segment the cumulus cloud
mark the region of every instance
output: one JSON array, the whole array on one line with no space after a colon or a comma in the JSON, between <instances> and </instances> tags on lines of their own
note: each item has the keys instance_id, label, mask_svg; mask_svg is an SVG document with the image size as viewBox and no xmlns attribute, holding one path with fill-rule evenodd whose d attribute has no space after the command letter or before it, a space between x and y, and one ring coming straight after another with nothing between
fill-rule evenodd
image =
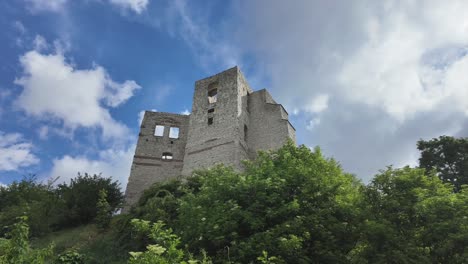
<instances>
[{"instance_id":1,"label":"cumulus cloud","mask_svg":"<svg viewBox=\"0 0 468 264\"><path fill-rule=\"evenodd\" d=\"M21 77L16 79L15 83L22 86L23 90L16 101L16 105L23 109L27 114L45 119L57 119L63 122L65 128L72 130L79 127L92 128L101 128L104 138L123 138L128 132L127 127L113 119L105 105L115 107L127 101L140 86L133 81L127 81L120 83L113 81L104 68L97 65L89 69L79 69L67 62L64 54L58 52L50 54L45 54L33 49L20 57L20 62L24 72Z\"/></svg>"},{"instance_id":2,"label":"cumulus cloud","mask_svg":"<svg viewBox=\"0 0 468 264\"><path fill-rule=\"evenodd\" d=\"M100 152L97 158L93 159L83 156L75 156L75 157L67 155L61 158L53 160L53 167L49 176L53 178L59 177L58 183L67 182L71 179L77 176L78 173L101 174L105 177L111 177L115 180L118 180L121 184L122 190L125 190L133 158L134 150L134 146L124 150L120 150L108 149Z\"/></svg>"},{"instance_id":3,"label":"cumulus cloud","mask_svg":"<svg viewBox=\"0 0 468 264\"><path fill-rule=\"evenodd\" d=\"M256 56L260 68L271 81L271 89L276 98L296 113L292 118L300 123L296 127L310 129L304 137L302 143L322 146L325 152L341 161L346 169L366 179L389 164L399 165L414 164L418 155L415 144L418 139L436 137L443 134L459 135L468 114L468 19L468 1L361 1L357 2L341 1L304 1L290 2L286 9L283 1L245 1L238 5L238 18L232 23L236 25L230 32L235 32L233 41L247 54Z\"/></svg>"},{"instance_id":4,"label":"cumulus cloud","mask_svg":"<svg viewBox=\"0 0 468 264\"><path fill-rule=\"evenodd\" d=\"M33 12L46 11L58 12L62 11L65 6L67 2L67 0L23 0L26 2L27 6L28 9Z\"/></svg>"},{"instance_id":5,"label":"cumulus cloud","mask_svg":"<svg viewBox=\"0 0 468 264\"><path fill-rule=\"evenodd\" d=\"M111 3L116 5L122 8L127 9L133 10L135 12L139 14L143 12L147 7L148 3L149 5L149 0L109 0Z\"/></svg>"},{"instance_id":6,"label":"cumulus cloud","mask_svg":"<svg viewBox=\"0 0 468 264\"><path fill-rule=\"evenodd\" d=\"M13 171L17 170L22 167L27 167L38 163L39 159L32 153L33 146L31 143L24 140L21 134L17 133L10 133L8 134L0 131L0 171Z\"/></svg>"}]
</instances>

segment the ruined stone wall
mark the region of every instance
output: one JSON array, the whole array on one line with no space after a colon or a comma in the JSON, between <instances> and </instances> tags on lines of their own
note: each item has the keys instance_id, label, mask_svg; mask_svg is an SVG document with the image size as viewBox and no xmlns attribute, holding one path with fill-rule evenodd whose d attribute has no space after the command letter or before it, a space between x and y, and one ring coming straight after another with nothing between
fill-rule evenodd
<instances>
[{"instance_id":1,"label":"ruined stone wall","mask_svg":"<svg viewBox=\"0 0 468 264\"><path fill-rule=\"evenodd\" d=\"M126 204L124 211L131 205L137 202L143 190L147 188L153 183L180 176L182 171L187 135L189 120L189 116L167 113L146 111L141 126L134 158L126 191ZM179 128L178 138L169 138L170 127L175 127ZM156 125L164 126L164 131L162 136L155 136L155 131ZM173 155L171 160L166 155L163 159L163 153L169 153Z\"/></svg>"},{"instance_id":2,"label":"ruined stone wall","mask_svg":"<svg viewBox=\"0 0 468 264\"><path fill-rule=\"evenodd\" d=\"M248 104L250 112L250 123L252 124L249 130L248 137L248 145L252 159L259 150L279 149L290 137L295 143L295 130L289 122L288 119L288 114L281 104L277 104L266 90L262 89L253 93L249 96Z\"/></svg>"},{"instance_id":3,"label":"ruined stone wall","mask_svg":"<svg viewBox=\"0 0 468 264\"><path fill-rule=\"evenodd\" d=\"M188 176L196 169L208 168L221 163L242 171L242 160L254 159L258 150L279 149L290 137L295 143L295 130L288 120L288 114L281 104L277 104L265 89L253 92L240 70L236 67L196 82L191 116L157 112L146 112L142 123L126 193L126 205L123 211L127 211L139 198L144 189L148 188L152 183L180 176ZM177 139L169 139L169 127L179 127L179 135ZM165 127L163 136L154 136L156 125L161 125ZM174 156L169 160L163 158L163 153L170 153ZM215 103L211 93L215 88L217 92ZM211 119L212 123L207 122Z\"/></svg>"},{"instance_id":4,"label":"ruined stone wall","mask_svg":"<svg viewBox=\"0 0 468 264\"><path fill-rule=\"evenodd\" d=\"M243 114L238 110L242 108L242 96L247 96L247 89L243 86L239 87L239 78L240 70L235 67L228 70L196 82L189 128L187 143L184 161L183 175L189 175L194 169L207 168L219 163L233 166L238 169L241 169L241 161L245 155L241 153L240 141L242 136L239 126L239 116ZM217 89L217 98L216 103L210 103L208 99L208 92L213 89ZM208 124L208 118L213 118L213 124ZM210 109L214 109L212 113L207 112Z\"/></svg>"}]
</instances>

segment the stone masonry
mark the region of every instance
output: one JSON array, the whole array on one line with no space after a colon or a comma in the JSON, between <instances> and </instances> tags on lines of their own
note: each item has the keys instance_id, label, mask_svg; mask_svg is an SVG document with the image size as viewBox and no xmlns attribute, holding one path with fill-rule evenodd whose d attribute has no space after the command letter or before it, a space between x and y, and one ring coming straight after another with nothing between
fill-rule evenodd
<instances>
[{"instance_id":1,"label":"stone masonry","mask_svg":"<svg viewBox=\"0 0 468 264\"><path fill-rule=\"evenodd\" d=\"M288 120L288 114L282 105L275 102L266 89L253 92L238 67L234 67L218 74L196 81L191 115L146 111L141 126L137 145L126 191L126 202L123 212L128 211L131 205L136 203L144 189L148 188L153 183L181 176L188 177L194 169L208 168L219 163L231 166L238 170L242 170L242 160L253 159L259 150L267 150L280 148L290 137L295 143L295 129Z\"/></svg>"}]
</instances>

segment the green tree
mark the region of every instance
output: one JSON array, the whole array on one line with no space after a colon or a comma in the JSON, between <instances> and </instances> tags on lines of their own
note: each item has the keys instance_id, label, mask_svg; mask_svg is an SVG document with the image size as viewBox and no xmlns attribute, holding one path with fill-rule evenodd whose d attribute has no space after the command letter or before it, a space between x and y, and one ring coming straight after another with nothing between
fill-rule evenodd
<instances>
[{"instance_id":1,"label":"green tree","mask_svg":"<svg viewBox=\"0 0 468 264\"><path fill-rule=\"evenodd\" d=\"M56 229L63 220L63 203L53 186L53 181L46 184L38 182L35 176L33 175L24 178L20 181L16 181L4 187L0 187L0 222L3 225L13 225L19 216L28 215L27 223L30 229L30 233L34 236L42 235ZM0 229L0 235L5 233Z\"/></svg>"},{"instance_id":2,"label":"green tree","mask_svg":"<svg viewBox=\"0 0 468 264\"><path fill-rule=\"evenodd\" d=\"M357 241L355 248L350 252L349 257L352 263L467 263L468 245L468 224L466 220L468 216L468 198L463 190L459 193L453 193L451 185L443 183L434 172L426 174L424 169L406 167L401 169L389 168L376 176L370 184L363 189L365 198L363 202L365 219L361 228L361 236Z\"/></svg>"},{"instance_id":3,"label":"green tree","mask_svg":"<svg viewBox=\"0 0 468 264\"><path fill-rule=\"evenodd\" d=\"M123 201L124 196L120 189L120 185L117 181L113 181L112 178L106 178L99 175L90 175L86 173L83 175L79 174L76 178L71 179L69 184L64 183L58 186L58 191L65 203L65 213L66 217L65 224L72 226L89 223L96 217L98 211L96 207L99 197L100 190L105 190L107 194L107 200L110 206L110 211L113 213L119 209Z\"/></svg>"},{"instance_id":4,"label":"green tree","mask_svg":"<svg viewBox=\"0 0 468 264\"><path fill-rule=\"evenodd\" d=\"M104 229L108 227L112 217L112 212L111 207L108 202L107 199L107 193L105 189L103 189L99 191L99 198L96 206L97 212L96 218L95 219L96 223L99 228Z\"/></svg>"},{"instance_id":5,"label":"green tree","mask_svg":"<svg viewBox=\"0 0 468 264\"><path fill-rule=\"evenodd\" d=\"M359 237L358 228L361 222L360 209L356 206L361 198L360 189L362 185L353 175L345 173L336 161L324 158L319 149L312 151L306 146L296 147L291 141L277 151L259 153L256 161L247 163L245 172L240 173L221 166L209 170L197 171L192 179L190 187L178 187L174 189L185 193L171 203L176 206L166 207L166 202L146 197L147 204L140 204L143 208L153 201L152 208L162 209L169 208L173 213L164 214L158 211L153 217L165 217L166 221L192 253L204 248L215 263L231 262L236 263L256 263L264 250L275 256L268 260L278 263L346 263L348 252L354 248L354 242ZM158 192L161 197L178 197L170 190L170 194ZM151 211L146 211L147 215L151 216Z\"/></svg>"},{"instance_id":6,"label":"green tree","mask_svg":"<svg viewBox=\"0 0 468 264\"><path fill-rule=\"evenodd\" d=\"M448 182L454 185L457 192L463 184L468 184L468 138L457 138L446 136L440 136L439 138L435 138L427 141L421 140L417 142L417 147L421 152L421 156L419 160L420 167L424 168L428 171L434 169L438 172L438 176L445 182Z\"/></svg>"},{"instance_id":7,"label":"green tree","mask_svg":"<svg viewBox=\"0 0 468 264\"><path fill-rule=\"evenodd\" d=\"M29 228L27 224L27 216L17 217L17 222L11 226L10 231L6 234L7 238L0 238L0 263L29 264L41 264L46 263L47 260L50 260L53 254L53 245L49 245L46 249L31 249L28 238L29 234Z\"/></svg>"}]
</instances>

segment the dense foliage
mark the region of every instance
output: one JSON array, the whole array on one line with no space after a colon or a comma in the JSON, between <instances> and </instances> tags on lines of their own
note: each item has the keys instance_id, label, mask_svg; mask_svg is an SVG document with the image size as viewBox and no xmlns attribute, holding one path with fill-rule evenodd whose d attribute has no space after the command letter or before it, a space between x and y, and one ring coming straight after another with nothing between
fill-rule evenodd
<instances>
[{"instance_id":1,"label":"dense foliage","mask_svg":"<svg viewBox=\"0 0 468 264\"><path fill-rule=\"evenodd\" d=\"M361 228L360 237L355 247L351 253L352 258L358 263L466 263L468 259L468 197L467 192L464 188L458 193L453 193L453 187L449 184L445 184L433 173L425 174L424 169L413 169L407 167L400 169L388 169L375 177L371 184L364 189L364 209L363 214L367 216Z\"/></svg>"},{"instance_id":2,"label":"dense foliage","mask_svg":"<svg viewBox=\"0 0 468 264\"><path fill-rule=\"evenodd\" d=\"M123 196L118 183L110 178L105 178L98 175L79 175L68 183L64 183L56 186L51 182L46 184L38 182L34 177L28 177L19 182L15 182L5 187L0 187L0 235L4 235L6 231L3 227L14 224L17 218L24 215L28 216L27 223L33 236L40 236L55 230L62 229L66 227L75 226L92 222L97 215L98 211L98 207L99 194L102 189L106 192L106 201L109 205L109 213L115 212L120 206L123 200Z\"/></svg>"},{"instance_id":3,"label":"dense foliage","mask_svg":"<svg viewBox=\"0 0 468 264\"><path fill-rule=\"evenodd\" d=\"M211 263L204 254L202 261L194 260L191 255L179 248L180 242L180 238L172 233L172 229L168 229L164 228L165 224L160 221L152 224L148 221L134 219L131 221L133 227L136 231L147 235L155 244L151 244L146 247L146 251L142 252L130 252L131 256L129 260L129 264L170 264L174 263L187 264L206 264Z\"/></svg>"},{"instance_id":4,"label":"dense foliage","mask_svg":"<svg viewBox=\"0 0 468 264\"><path fill-rule=\"evenodd\" d=\"M422 168L388 168L382 171L367 185L362 184L355 176L344 172L336 161L323 157L319 149L311 150L304 146L297 147L289 143L277 151L259 153L256 160L245 164L245 171L241 173L222 166L196 172L188 179L167 181L155 184L145 191L136 206L127 214L111 217L120 203L123 195L115 190L119 184L108 179L103 180L98 176L80 175L68 185L55 187L49 184L39 184L32 180L25 180L0 189L0 219L11 226L27 228L26 222L16 222L10 218L24 212L34 219L46 218L45 222L61 227L77 225L81 223L95 223L96 233L86 237L101 236L90 247L69 247L56 252L55 262L60 263L159 263L406 263L468 263L468 190L461 183L454 188L453 181L440 180L441 171ZM5 228L0 257L6 257L5 245L13 245L12 228ZM27 236L23 235L21 247L27 249ZM61 217L65 213L72 213L71 217Z\"/></svg>"},{"instance_id":5,"label":"dense foliage","mask_svg":"<svg viewBox=\"0 0 468 264\"><path fill-rule=\"evenodd\" d=\"M0 238L0 263L29 264L44 264L47 259L51 259L53 254L53 244L44 249L31 249L28 238L29 232L29 228L26 223L27 217L17 217L17 222L9 227L10 231L6 234L6 238Z\"/></svg>"},{"instance_id":6,"label":"dense foliage","mask_svg":"<svg viewBox=\"0 0 468 264\"><path fill-rule=\"evenodd\" d=\"M424 169L413 169L408 167L400 169L389 168L377 175L369 185L362 185L354 176L344 173L335 160L324 158L318 149L311 151L304 146L298 147L288 144L278 151L260 154L256 161L247 164L245 173L237 173L228 168L220 167L209 170L196 172L194 177L185 182L174 181L157 184L148 189L142 197L139 204L133 211L133 216L155 222L161 220L174 230L188 250L196 255L204 249L214 263L251 263L259 262L265 250L272 263L466 263L468 258L468 198L463 188L455 194L450 184L445 184L432 172L426 173Z\"/></svg>"},{"instance_id":7,"label":"dense foliage","mask_svg":"<svg viewBox=\"0 0 468 264\"><path fill-rule=\"evenodd\" d=\"M80 174L75 178L71 179L69 183L60 184L58 187L58 192L64 201L66 213L66 223L72 226L89 223L95 218L98 212L96 205L98 203L100 191L104 190L106 194L106 201L110 206L111 212L115 212L119 207L123 201L123 193L121 192L119 183L109 178L102 177L99 175Z\"/></svg>"},{"instance_id":8,"label":"dense foliage","mask_svg":"<svg viewBox=\"0 0 468 264\"><path fill-rule=\"evenodd\" d=\"M468 138L457 138L446 136L441 136L441 137L426 141L422 140L418 141L417 147L421 152L421 156L419 160L420 166L428 171L434 169L437 171L439 176L443 181L451 183L455 186L455 190L459 190L463 184L468 184Z\"/></svg>"}]
</instances>

